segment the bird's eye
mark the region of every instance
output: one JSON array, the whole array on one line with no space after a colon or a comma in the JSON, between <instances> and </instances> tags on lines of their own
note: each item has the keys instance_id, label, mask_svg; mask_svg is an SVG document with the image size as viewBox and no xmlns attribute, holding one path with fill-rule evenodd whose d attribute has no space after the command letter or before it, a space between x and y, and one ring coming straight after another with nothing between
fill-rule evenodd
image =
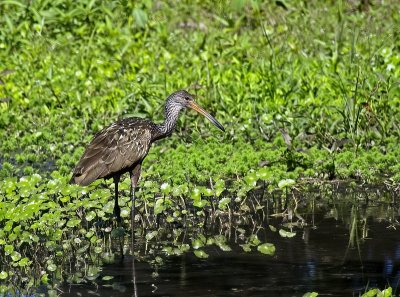
<instances>
[{"instance_id":1,"label":"bird's eye","mask_svg":"<svg viewBox=\"0 0 400 297\"><path fill-rule=\"evenodd\" d=\"M188 96L186 96L183 98L187 101L191 100L190 99Z\"/></svg>"}]
</instances>

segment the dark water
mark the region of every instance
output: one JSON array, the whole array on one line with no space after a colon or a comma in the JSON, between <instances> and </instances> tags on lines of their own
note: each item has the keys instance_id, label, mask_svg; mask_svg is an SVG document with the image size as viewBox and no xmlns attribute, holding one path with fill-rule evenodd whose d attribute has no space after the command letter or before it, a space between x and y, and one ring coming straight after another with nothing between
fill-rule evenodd
<instances>
[{"instance_id":1,"label":"dark water","mask_svg":"<svg viewBox=\"0 0 400 297\"><path fill-rule=\"evenodd\" d=\"M229 243L233 250L225 253L215 246L208 248L209 259L198 259L190 252L178 257L169 257L157 271L159 276L153 277L154 268L145 263L136 262L137 296L301 296L307 292L316 291L321 296L361 296L368 288L375 287L383 289L391 285L394 293L400 293L400 226L397 222L399 212L393 203L373 203L363 200L356 208L347 202L339 203L330 201L302 214L308 225L293 229L298 234L292 238L283 238L276 232L271 232L268 228L269 223L275 226L283 224L282 219L274 218L264 222L265 229L261 238L276 245L276 252L274 256L267 256L255 251L244 253L233 237ZM98 283L98 287L91 285L71 285L63 287L64 296L134 296L134 287L132 283L132 258L128 256L115 264L103 266L102 275L114 276L112 281ZM351 248L349 243L351 226L356 220L357 239Z\"/></svg>"}]
</instances>

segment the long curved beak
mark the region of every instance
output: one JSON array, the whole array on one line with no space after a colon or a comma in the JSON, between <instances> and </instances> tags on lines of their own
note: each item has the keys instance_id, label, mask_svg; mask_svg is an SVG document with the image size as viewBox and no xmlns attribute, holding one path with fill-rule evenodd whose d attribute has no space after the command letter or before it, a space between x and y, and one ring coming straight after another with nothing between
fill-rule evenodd
<instances>
[{"instance_id":1,"label":"long curved beak","mask_svg":"<svg viewBox=\"0 0 400 297\"><path fill-rule=\"evenodd\" d=\"M224 132L225 132L225 130L223 126L212 116L202 108L194 101L190 101L190 102L187 106L192 109L196 111L204 116L212 123L218 128Z\"/></svg>"}]
</instances>

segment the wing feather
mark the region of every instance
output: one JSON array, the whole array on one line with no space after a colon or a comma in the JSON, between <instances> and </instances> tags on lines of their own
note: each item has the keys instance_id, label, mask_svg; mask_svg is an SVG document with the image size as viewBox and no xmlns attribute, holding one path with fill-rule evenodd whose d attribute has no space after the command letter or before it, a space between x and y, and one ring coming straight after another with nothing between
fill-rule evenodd
<instances>
[{"instance_id":1,"label":"wing feather","mask_svg":"<svg viewBox=\"0 0 400 297\"><path fill-rule=\"evenodd\" d=\"M93 139L87 147L83 155L74 170L70 183L76 183L80 185L87 185L100 178L110 177L118 173L123 173L128 170L135 164L140 161L146 156L151 145L151 129L150 122L146 120L135 118L131 118L119 121L105 128L96 134Z\"/></svg>"}]
</instances>

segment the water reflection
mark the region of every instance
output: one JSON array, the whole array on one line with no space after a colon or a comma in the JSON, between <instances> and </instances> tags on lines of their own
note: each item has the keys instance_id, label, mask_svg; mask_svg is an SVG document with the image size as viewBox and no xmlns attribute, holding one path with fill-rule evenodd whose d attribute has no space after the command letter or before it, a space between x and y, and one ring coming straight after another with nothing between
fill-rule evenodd
<instances>
[{"instance_id":1,"label":"water reflection","mask_svg":"<svg viewBox=\"0 0 400 297\"><path fill-rule=\"evenodd\" d=\"M297 209L284 209L281 205L290 208L290 203L286 204L275 198L264 198L264 203L268 202L268 207L264 208L263 215L258 214L257 219L235 218L240 222L228 224L222 220L210 220L203 230L206 237L218 234L229 234L227 243L233 250L228 252L223 251L214 244L205 248L209 256L207 259L198 259L190 251L178 256L167 257L161 252L164 241L154 244L149 250L140 245L136 248L144 253L151 251L163 257L164 261L161 265L151 265L144 262L135 263L138 289L138 296L302 296L305 292L316 291L321 295L338 296L357 296L368 288L375 287L384 288L391 285L395 293L400 281L400 237L397 229L398 209L393 197L380 188L370 191L358 191L337 188L326 193L318 191L299 196L299 204ZM65 293L61 296L133 296L131 257L127 256L117 263L104 266L102 275L113 276L112 281L99 281L97 288L92 285L75 285L62 287ZM275 244L276 250L274 257L263 255L253 248L251 252L244 252L240 246L251 232L256 232L259 239ZM284 238L269 229L270 224L277 229L284 227L298 233L294 238ZM278 211L283 212L284 216L271 216ZM299 216L289 214L300 213L303 220L300 224ZM240 228L245 230L246 236L239 232Z\"/></svg>"}]
</instances>

